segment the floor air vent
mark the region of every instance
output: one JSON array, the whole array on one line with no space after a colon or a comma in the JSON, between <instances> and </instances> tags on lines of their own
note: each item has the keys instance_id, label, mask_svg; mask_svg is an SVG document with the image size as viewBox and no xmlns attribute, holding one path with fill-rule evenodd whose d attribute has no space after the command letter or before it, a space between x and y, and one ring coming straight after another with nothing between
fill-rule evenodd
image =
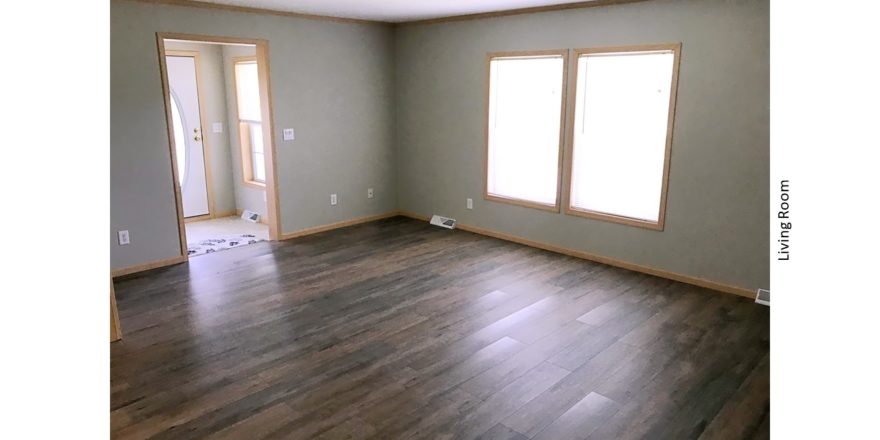
<instances>
[{"instance_id":1,"label":"floor air vent","mask_svg":"<svg viewBox=\"0 0 880 440\"><path fill-rule=\"evenodd\" d=\"M438 226L449 229L455 229L456 225L456 220L451 218L444 217L437 215L433 215L429 223L436 226Z\"/></svg>"},{"instance_id":2,"label":"floor air vent","mask_svg":"<svg viewBox=\"0 0 880 440\"><path fill-rule=\"evenodd\" d=\"M770 306L770 291L765 289L758 289L757 295L755 301L756 303L768 306Z\"/></svg>"},{"instance_id":3,"label":"floor air vent","mask_svg":"<svg viewBox=\"0 0 880 440\"><path fill-rule=\"evenodd\" d=\"M248 210L244 210L241 217L243 219L249 221L253 223L258 223L260 220L260 215L257 213Z\"/></svg>"}]
</instances>

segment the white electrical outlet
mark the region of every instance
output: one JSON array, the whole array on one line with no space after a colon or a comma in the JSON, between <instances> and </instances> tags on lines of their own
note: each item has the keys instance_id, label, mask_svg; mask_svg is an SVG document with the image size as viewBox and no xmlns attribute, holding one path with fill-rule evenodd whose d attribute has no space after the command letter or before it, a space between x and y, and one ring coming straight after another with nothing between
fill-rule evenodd
<instances>
[{"instance_id":1,"label":"white electrical outlet","mask_svg":"<svg viewBox=\"0 0 880 440\"><path fill-rule=\"evenodd\" d=\"M473 208L473 200L472 198L468 198L467 197L466 202L467 209L472 210Z\"/></svg>"},{"instance_id":2,"label":"white electrical outlet","mask_svg":"<svg viewBox=\"0 0 880 440\"><path fill-rule=\"evenodd\" d=\"M216 122L212 123L212 129L213 133L222 133L223 131L223 126L222 122Z\"/></svg>"},{"instance_id":3,"label":"white electrical outlet","mask_svg":"<svg viewBox=\"0 0 880 440\"><path fill-rule=\"evenodd\" d=\"M127 230L121 230L119 231L118 232L118 244L121 245L126 245L130 243L130 238L129 231Z\"/></svg>"},{"instance_id":4,"label":"white electrical outlet","mask_svg":"<svg viewBox=\"0 0 880 440\"><path fill-rule=\"evenodd\" d=\"M283 140L286 141L291 141L295 139L295 133L293 128L285 128L287 129L283 129Z\"/></svg>"},{"instance_id":5,"label":"white electrical outlet","mask_svg":"<svg viewBox=\"0 0 880 440\"><path fill-rule=\"evenodd\" d=\"M333 205L337 205L337 194L331 194L330 197L330 204Z\"/></svg>"},{"instance_id":6,"label":"white electrical outlet","mask_svg":"<svg viewBox=\"0 0 880 440\"><path fill-rule=\"evenodd\" d=\"M367 197L369 198L373 198L374 196L374 192L373 188L368 188L367 191Z\"/></svg>"}]
</instances>

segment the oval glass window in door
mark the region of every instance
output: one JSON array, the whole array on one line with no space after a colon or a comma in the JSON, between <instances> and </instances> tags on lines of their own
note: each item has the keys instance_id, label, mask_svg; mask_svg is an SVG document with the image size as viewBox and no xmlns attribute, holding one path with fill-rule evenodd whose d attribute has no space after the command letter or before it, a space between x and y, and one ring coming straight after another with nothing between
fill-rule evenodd
<instances>
[{"instance_id":1,"label":"oval glass window in door","mask_svg":"<svg viewBox=\"0 0 880 440\"><path fill-rule=\"evenodd\" d=\"M179 104L173 93L170 94L171 102L171 107L172 119L175 147L177 162L177 172L180 186L183 187L186 178L186 174L188 158L188 149L186 145L186 139L183 121Z\"/></svg>"}]
</instances>

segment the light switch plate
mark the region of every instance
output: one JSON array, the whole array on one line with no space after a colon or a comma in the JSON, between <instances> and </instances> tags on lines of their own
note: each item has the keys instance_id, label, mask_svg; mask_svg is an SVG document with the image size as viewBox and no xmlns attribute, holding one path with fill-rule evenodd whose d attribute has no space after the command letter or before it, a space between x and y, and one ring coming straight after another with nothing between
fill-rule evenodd
<instances>
[{"instance_id":1,"label":"light switch plate","mask_svg":"<svg viewBox=\"0 0 880 440\"><path fill-rule=\"evenodd\" d=\"M222 133L223 131L223 124L220 122L216 122L212 123L212 132L215 133Z\"/></svg>"},{"instance_id":2,"label":"light switch plate","mask_svg":"<svg viewBox=\"0 0 880 440\"><path fill-rule=\"evenodd\" d=\"M330 199L331 206L332 205L337 205L337 194L331 194Z\"/></svg>"},{"instance_id":3,"label":"light switch plate","mask_svg":"<svg viewBox=\"0 0 880 440\"><path fill-rule=\"evenodd\" d=\"M283 129L283 140L286 141L291 141L295 139L295 133L293 128L285 128L287 129Z\"/></svg>"},{"instance_id":4,"label":"light switch plate","mask_svg":"<svg viewBox=\"0 0 880 440\"><path fill-rule=\"evenodd\" d=\"M473 208L473 199L471 198L467 198L466 201L466 205L467 209L472 210Z\"/></svg>"}]
</instances>

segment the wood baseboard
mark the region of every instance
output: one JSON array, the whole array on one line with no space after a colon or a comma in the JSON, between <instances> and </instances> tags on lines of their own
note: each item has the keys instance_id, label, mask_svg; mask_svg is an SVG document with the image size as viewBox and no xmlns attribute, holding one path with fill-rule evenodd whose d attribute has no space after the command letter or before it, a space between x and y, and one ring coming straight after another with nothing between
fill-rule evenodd
<instances>
[{"instance_id":1,"label":"wood baseboard","mask_svg":"<svg viewBox=\"0 0 880 440\"><path fill-rule=\"evenodd\" d=\"M240 214L237 210L233 209L234 210L222 211L218 212L214 214L213 214L211 219L217 219L235 216Z\"/></svg>"},{"instance_id":2,"label":"wood baseboard","mask_svg":"<svg viewBox=\"0 0 880 440\"><path fill-rule=\"evenodd\" d=\"M412 219L426 221L430 221L431 217L429 216L424 216L409 211L405 211L402 210L397 212L400 216L407 217Z\"/></svg>"},{"instance_id":3,"label":"wood baseboard","mask_svg":"<svg viewBox=\"0 0 880 440\"><path fill-rule=\"evenodd\" d=\"M647 274L727 293L733 294L751 299L755 298L755 291L750 289L731 285L651 267L612 258L550 244L492 230L459 223L456 228L474 233L504 240L570 256ZM429 217L406 211L399 211L399 215L428 222Z\"/></svg>"},{"instance_id":4,"label":"wood baseboard","mask_svg":"<svg viewBox=\"0 0 880 440\"><path fill-rule=\"evenodd\" d=\"M566 255L672 280L753 299L756 294L750 289L664 270L603 256L512 235L484 228L459 223L456 227L462 230ZM418 220L428 221L429 217L406 211L392 211L383 214L361 217L340 222L308 228L293 232L282 234L281 240L291 239L397 216L402 216ZM186 262L187 256L178 256L171 258L119 269L111 271L113 278L125 275Z\"/></svg>"},{"instance_id":5,"label":"wood baseboard","mask_svg":"<svg viewBox=\"0 0 880 440\"><path fill-rule=\"evenodd\" d=\"M281 240L286 240L355 225L397 216L401 214L397 211L392 211L378 215L361 217L340 222L304 229L290 233L282 234ZM179 256L171 258L113 270L111 274L113 278L153 269L177 264L188 261L187 256Z\"/></svg>"},{"instance_id":6,"label":"wood baseboard","mask_svg":"<svg viewBox=\"0 0 880 440\"><path fill-rule=\"evenodd\" d=\"M144 271L177 264L188 261L188 257L183 255L133 266L112 270L111 274L112 278L118 277Z\"/></svg>"},{"instance_id":7,"label":"wood baseboard","mask_svg":"<svg viewBox=\"0 0 880 440\"><path fill-rule=\"evenodd\" d=\"M234 216L236 215L236 211L228 211L220 212L213 214L208 214L200 216L192 217L188 218L184 218L184 223L191 223L212 220L225 217Z\"/></svg>"},{"instance_id":8,"label":"wood baseboard","mask_svg":"<svg viewBox=\"0 0 880 440\"><path fill-rule=\"evenodd\" d=\"M208 214L203 215L190 217L184 217L184 220L183 218L185 224L204 221L211 220L215 217L209 214Z\"/></svg>"},{"instance_id":9,"label":"wood baseboard","mask_svg":"<svg viewBox=\"0 0 880 440\"><path fill-rule=\"evenodd\" d=\"M303 229L289 233L283 233L280 240L286 240L332 230L383 219L402 215L397 210L377 215L361 217L330 224Z\"/></svg>"}]
</instances>

